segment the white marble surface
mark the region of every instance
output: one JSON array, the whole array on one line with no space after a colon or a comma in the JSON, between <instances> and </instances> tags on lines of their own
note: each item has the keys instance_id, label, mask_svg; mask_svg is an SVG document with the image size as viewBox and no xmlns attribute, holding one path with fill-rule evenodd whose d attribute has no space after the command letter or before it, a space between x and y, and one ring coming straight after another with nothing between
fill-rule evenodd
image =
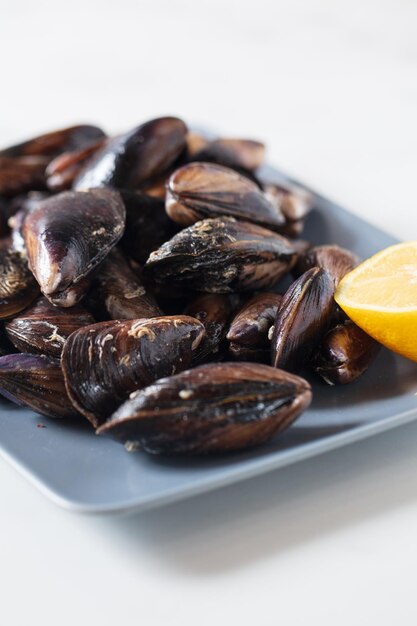
<instances>
[{"instance_id":1,"label":"white marble surface","mask_svg":"<svg viewBox=\"0 0 417 626\"><path fill-rule=\"evenodd\" d=\"M110 130L124 129L156 114L173 113L229 134L259 137L269 142L269 160L401 238L415 238L417 224L414 182L417 163L417 3L412 0L359 1L341 2L329 0L267 1L178 0L37 2L0 0L0 55L1 61L0 138L2 145L45 129L83 120L97 121ZM4 462L0 461L0 620L5 626L94 624L131 626L254 624L261 626L387 624L416 625L415 578L417 551L417 423L254 480L149 513L127 517L85 517L66 513L48 502Z\"/></svg>"}]
</instances>

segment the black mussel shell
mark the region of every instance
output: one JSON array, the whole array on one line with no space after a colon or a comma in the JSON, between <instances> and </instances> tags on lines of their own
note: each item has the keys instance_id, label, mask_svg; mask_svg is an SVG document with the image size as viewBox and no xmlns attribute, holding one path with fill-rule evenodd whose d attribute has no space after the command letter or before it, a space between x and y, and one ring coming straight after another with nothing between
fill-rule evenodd
<instances>
[{"instance_id":1,"label":"black mussel shell","mask_svg":"<svg viewBox=\"0 0 417 626\"><path fill-rule=\"evenodd\" d=\"M102 148L96 152L81 171L74 181L73 189L83 189L97 187L111 187L133 189L138 189L148 180L166 171L186 147L186 136L187 128L183 121L174 117L164 117L149 121L126 133L108 140Z\"/></svg>"},{"instance_id":2,"label":"black mussel shell","mask_svg":"<svg viewBox=\"0 0 417 626\"><path fill-rule=\"evenodd\" d=\"M365 372L374 360L380 349L380 344L349 320L342 324L339 324L327 332L313 360L313 366L316 372L329 384L347 384L352 382Z\"/></svg>"},{"instance_id":3,"label":"black mussel shell","mask_svg":"<svg viewBox=\"0 0 417 626\"><path fill-rule=\"evenodd\" d=\"M222 294L205 294L197 297L186 307L184 314L196 318L204 325L205 331L205 335L195 353L194 362L195 364L203 362L207 359L218 356L220 350L227 331L227 323L230 317L232 310L232 301L230 296Z\"/></svg>"},{"instance_id":4,"label":"black mussel shell","mask_svg":"<svg viewBox=\"0 0 417 626\"><path fill-rule=\"evenodd\" d=\"M265 145L258 141L243 139L237 139L221 138L208 142L200 142L200 147L191 157L193 161L199 161L215 163L240 171L246 171L250 172L255 170L263 164L265 155ZM199 145L194 136L194 146Z\"/></svg>"},{"instance_id":5,"label":"black mussel shell","mask_svg":"<svg viewBox=\"0 0 417 626\"><path fill-rule=\"evenodd\" d=\"M341 279L359 263L359 258L352 252L346 249L336 245L322 245L309 248L304 253L300 255L294 268L294 274L299 275L313 267L320 267L327 271L334 281L336 287Z\"/></svg>"},{"instance_id":6,"label":"black mussel shell","mask_svg":"<svg viewBox=\"0 0 417 626\"><path fill-rule=\"evenodd\" d=\"M172 287L207 292L226 293L253 290L270 287L278 282L281 277L289 272L296 260L297 254L287 239L275 233L248 222L239 221L229 218L218 218L201 221L181 231L150 255L144 269L148 277L155 282Z\"/></svg>"},{"instance_id":7,"label":"black mussel shell","mask_svg":"<svg viewBox=\"0 0 417 626\"><path fill-rule=\"evenodd\" d=\"M150 318L163 315L154 298L147 290L138 273L133 272L126 259L120 250L113 249L100 267L96 279L98 296L109 319L127 319Z\"/></svg>"},{"instance_id":8,"label":"black mussel shell","mask_svg":"<svg viewBox=\"0 0 417 626\"><path fill-rule=\"evenodd\" d=\"M176 373L190 366L195 352L204 334L204 326L195 319L187 316L175 316L140 320L106 321L82 328L72 334L65 344L62 355L62 365L69 396L77 409L91 421L96 427L104 422L120 404L128 398L130 393L151 383L158 378Z\"/></svg>"},{"instance_id":9,"label":"black mussel shell","mask_svg":"<svg viewBox=\"0 0 417 626\"><path fill-rule=\"evenodd\" d=\"M52 302L60 306L74 306L83 296L89 285L89 274L96 268L122 236L125 224L125 208L119 193L108 189L97 189L86 192L63 192L40 203L26 216L23 226L23 233L30 267L41 288L42 293Z\"/></svg>"},{"instance_id":10,"label":"black mussel shell","mask_svg":"<svg viewBox=\"0 0 417 626\"><path fill-rule=\"evenodd\" d=\"M129 451L140 448L155 454L192 454L197 455L239 450L261 444L289 426L311 402L311 390L309 384L301 378L265 365L250 363L222 363L203 365L168 378L161 379L147 388L136 393L120 407L107 423L98 430L99 434L106 433L123 442Z\"/></svg>"},{"instance_id":11,"label":"black mussel shell","mask_svg":"<svg viewBox=\"0 0 417 626\"><path fill-rule=\"evenodd\" d=\"M276 367L291 371L299 371L303 366L308 363L313 352L318 346L331 323L334 309L334 284L332 279L326 271L317 267L309 270L297 279L290 287L284 295L275 321L271 344L272 354L272 364Z\"/></svg>"},{"instance_id":12,"label":"black mussel shell","mask_svg":"<svg viewBox=\"0 0 417 626\"><path fill-rule=\"evenodd\" d=\"M32 303L39 294L39 288L31 272L30 272L26 258L12 248L8 242L5 241L0 244L0 319L10 318L24 309Z\"/></svg>"},{"instance_id":13,"label":"black mussel shell","mask_svg":"<svg viewBox=\"0 0 417 626\"><path fill-rule=\"evenodd\" d=\"M282 302L282 295L276 293L262 292L254 296L241 307L232 321L226 338L231 342L245 346L256 348L270 348L269 331L275 320L277 312Z\"/></svg>"},{"instance_id":14,"label":"black mussel shell","mask_svg":"<svg viewBox=\"0 0 417 626\"><path fill-rule=\"evenodd\" d=\"M225 216L252 222L270 229L279 231L284 223L284 217L280 210L270 202L265 194L253 181L229 168L210 163L197 162L186 165L176 170L170 177L167 185L166 206L167 213L171 219L183 226L188 226L200 220Z\"/></svg>"},{"instance_id":15,"label":"black mussel shell","mask_svg":"<svg viewBox=\"0 0 417 626\"><path fill-rule=\"evenodd\" d=\"M13 158L0 156L0 195L7 197L12 197L30 190L42 190L46 188L45 169L49 161L43 157L34 156Z\"/></svg>"},{"instance_id":16,"label":"black mussel shell","mask_svg":"<svg viewBox=\"0 0 417 626\"><path fill-rule=\"evenodd\" d=\"M78 415L67 395L59 359L44 355L27 354L17 353L0 357L0 393L13 402L30 408L36 412L49 417L74 417Z\"/></svg>"},{"instance_id":17,"label":"black mussel shell","mask_svg":"<svg viewBox=\"0 0 417 626\"><path fill-rule=\"evenodd\" d=\"M80 305L68 309L55 307L45 297L40 297L36 303L6 323L5 330L8 337L13 344L19 351L44 354L59 358L66 340L73 332L81 327L93 324L95 320L91 314Z\"/></svg>"},{"instance_id":18,"label":"black mussel shell","mask_svg":"<svg viewBox=\"0 0 417 626\"><path fill-rule=\"evenodd\" d=\"M0 156L12 157L33 156L43 156L52 158L63 152L77 150L84 148L101 139L105 136L104 132L98 127L90 125L77 125L44 134L7 148L0 151Z\"/></svg>"},{"instance_id":19,"label":"black mussel shell","mask_svg":"<svg viewBox=\"0 0 417 626\"><path fill-rule=\"evenodd\" d=\"M75 179L89 159L104 145L106 139L102 139L92 144L75 151L64 152L50 161L45 171L46 185L51 191L56 192L71 189Z\"/></svg>"}]
</instances>

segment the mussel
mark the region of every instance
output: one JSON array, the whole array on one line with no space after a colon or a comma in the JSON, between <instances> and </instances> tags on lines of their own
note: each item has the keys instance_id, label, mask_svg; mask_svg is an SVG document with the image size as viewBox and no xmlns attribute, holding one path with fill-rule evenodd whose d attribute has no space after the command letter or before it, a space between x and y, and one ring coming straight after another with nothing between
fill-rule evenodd
<instances>
[{"instance_id":1,"label":"mussel","mask_svg":"<svg viewBox=\"0 0 417 626\"><path fill-rule=\"evenodd\" d=\"M299 275L313 267L320 267L326 270L333 280L336 287L341 279L359 263L359 258L352 252L346 249L336 245L322 245L308 248L304 253L300 254L294 269L294 273Z\"/></svg>"},{"instance_id":2,"label":"mussel","mask_svg":"<svg viewBox=\"0 0 417 626\"><path fill-rule=\"evenodd\" d=\"M66 340L73 332L83 326L90 325L95 321L91 314L79 304L69 309L54 307L45 297L40 297L32 306L16 316L5 324L5 330L8 337L15 347L22 352L45 354L59 358Z\"/></svg>"},{"instance_id":3,"label":"mussel","mask_svg":"<svg viewBox=\"0 0 417 626\"><path fill-rule=\"evenodd\" d=\"M204 325L205 330L205 334L195 354L193 361L195 364L203 362L209 357L213 358L218 355L227 331L227 323L232 311L232 300L230 296L222 294L204 294L192 300L183 313L197 319Z\"/></svg>"},{"instance_id":4,"label":"mussel","mask_svg":"<svg viewBox=\"0 0 417 626\"><path fill-rule=\"evenodd\" d=\"M166 211L171 219L183 226L188 226L202 219L226 216L249 221L272 230L280 230L284 223L284 217L280 210L270 202L265 194L253 181L229 168L210 163L196 162L184 166L176 170L171 176L167 184L166 203Z\"/></svg>"},{"instance_id":5,"label":"mussel","mask_svg":"<svg viewBox=\"0 0 417 626\"><path fill-rule=\"evenodd\" d=\"M270 358L271 342L269 338L269 331L275 320L277 312L282 301L282 295L275 293L264 292L257 294L253 297L242 306L232 321L227 336L229 342L229 354L237 360L262 361L269 362Z\"/></svg>"},{"instance_id":6,"label":"mussel","mask_svg":"<svg viewBox=\"0 0 417 626\"><path fill-rule=\"evenodd\" d=\"M376 357L380 349L381 345L350 320L339 324L326 333L313 360L314 370L330 385L351 383L366 371Z\"/></svg>"},{"instance_id":7,"label":"mussel","mask_svg":"<svg viewBox=\"0 0 417 626\"><path fill-rule=\"evenodd\" d=\"M187 129L183 121L174 117L164 117L149 121L126 133L108 140L88 161L76 178L73 185L73 189L83 189L97 187L111 187L133 189L137 189L151 179L163 173L174 163L186 146L186 135Z\"/></svg>"},{"instance_id":8,"label":"mussel","mask_svg":"<svg viewBox=\"0 0 417 626\"><path fill-rule=\"evenodd\" d=\"M105 136L104 132L96 126L88 125L78 125L66 128L44 134L7 148L0 151L0 156L13 157L40 156L48 157L52 158L63 152L78 150L84 148L101 139Z\"/></svg>"},{"instance_id":9,"label":"mussel","mask_svg":"<svg viewBox=\"0 0 417 626\"><path fill-rule=\"evenodd\" d=\"M67 395L59 359L44 355L26 354L17 353L0 357L0 393L13 402L30 408L36 412L49 417L74 417L78 415Z\"/></svg>"},{"instance_id":10,"label":"mussel","mask_svg":"<svg viewBox=\"0 0 417 626\"><path fill-rule=\"evenodd\" d=\"M24 309L32 303L39 294L39 288L33 276L28 267L27 260L18 252L13 249L6 240L0 243L0 319L10 318Z\"/></svg>"},{"instance_id":11,"label":"mussel","mask_svg":"<svg viewBox=\"0 0 417 626\"><path fill-rule=\"evenodd\" d=\"M48 199L52 195L48 192L44 191L31 191L29 193L15 197L10 203L8 213L9 213L8 224L10 231L12 247L26 257L26 247L23 236L23 224L27 214L31 212L41 201Z\"/></svg>"},{"instance_id":12,"label":"mussel","mask_svg":"<svg viewBox=\"0 0 417 626\"><path fill-rule=\"evenodd\" d=\"M92 144L75 151L64 152L51 161L46 168L45 172L46 184L49 189L55 192L66 190L71 188L76 177L80 172L86 163L99 149L103 147L106 140L102 139Z\"/></svg>"},{"instance_id":13,"label":"mussel","mask_svg":"<svg viewBox=\"0 0 417 626\"><path fill-rule=\"evenodd\" d=\"M68 394L77 410L88 418L95 427L103 423L121 403L127 399L130 393L151 383L158 378L171 375L183 370L190 366L195 351L204 335L204 326L196 319L185 316L173 316L141 320L107 321L84 327L73 333L66 342L62 354L62 363Z\"/></svg>"},{"instance_id":14,"label":"mussel","mask_svg":"<svg viewBox=\"0 0 417 626\"><path fill-rule=\"evenodd\" d=\"M249 363L222 363L203 365L168 378L164 378L143 390L134 393L98 431L99 434L107 433L124 443L129 451L139 448L154 454L205 454L239 450L257 445L268 440L291 424L311 402L311 388L305 380L289 373L264 365Z\"/></svg>"},{"instance_id":15,"label":"mussel","mask_svg":"<svg viewBox=\"0 0 417 626\"><path fill-rule=\"evenodd\" d=\"M9 158L11 157L0 156L0 194L6 197L12 197L30 190L41 190L46 188L45 170L48 160L42 157L33 156L29 157Z\"/></svg>"},{"instance_id":16,"label":"mussel","mask_svg":"<svg viewBox=\"0 0 417 626\"><path fill-rule=\"evenodd\" d=\"M192 161L198 161L216 163L239 171L248 172L254 171L263 164L265 153L265 145L258 141L239 139L220 138L201 145L200 149L192 154ZM196 145L196 140L193 145Z\"/></svg>"},{"instance_id":17,"label":"mussel","mask_svg":"<svg viewBox=\"0 0 417 626\"><path fill-rule=\"evenodd\" d=\"M297 255L290 242L282 236L248 222L238 221L231 218L218 218L201 221L181 231L157 250L151 254L144 268L148 276L158 283L206 292L224 293L267 288L277 283L279 279L289 271L296 260Z\"/></svg>"},{"instance_id":18,"label":"mussel","mask_svg":"<svg viewBox=\"0 0 417 626\"><path fill-rule=\"evenodd\" d=\"M149 318L163 315L152 295L148 293L139 275L134 273L120 250L113 249L103 263L99 269L96 280L98 284L98 296L107 314L110 319L128 319Z\"/></svg>"},{"instance_id":19,"label":"mussel","mask_svg":"<svg viewBox=\"0 0 417 626\"><path fill-rule=\"evenodd\" d=\"M333 307L334 285L332 279L326 271L320 268L314 267L307 271L292 284L284 295L276 317L273 329L271 346L272 352L272 366L290 371L299 371L303 365L308 364L313 351L320 343L331 323L333 314Z\"/></svg>"},{"instance_id":20,"label":"mussel","mask_svg":"<svg viewBox=\"0 0 417 626\"><path fill-rule=\"evenodd\" d=\"M105 257L123 234L125 222L125 208L119 193L108 189L99 189L86 192L63 192L40 203L26 216L23 226L23 233L30 267L41 288L42 293L54 304L65 307L74 305L85 295L91 273Z\"/></svg>"},{"instance_id":21,"label":"mussel","mask_svg":"<svg viewBox=\"0 0 417 626\"><path fill-rule=\"evenodd\" d=\"M265 187L265 193L268 198L284 216L285 220L285 224L281 231L284 234L291 237L298 237L301 233L304 227L305 219L313 205L313 197L311 193L302 187L289 182L286 184L267 184Z\"/></svg>"}]
</instances>

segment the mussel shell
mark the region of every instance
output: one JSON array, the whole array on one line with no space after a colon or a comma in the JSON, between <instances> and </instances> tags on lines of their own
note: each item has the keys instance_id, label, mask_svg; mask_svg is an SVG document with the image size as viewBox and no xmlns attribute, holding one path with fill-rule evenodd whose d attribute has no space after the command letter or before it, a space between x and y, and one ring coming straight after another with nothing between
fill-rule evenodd
<instances>
[{"instance_id":1,"label":"mussel shell","mask_svg":"<svg viewBox=\"0 0 417 626\"><path fill-rule=\"evenodd\" d=\"M91 286L91 279L90 276L80 279L78 282L62 290L46 295L47 298L55 307L70 308L81 302L89 291Z\"/></svg>"},{"instance_id":2,"label":"mussel shell","mask_svg":"<svg viewBox=\"0 0 417 626\"><path fill-rule=\"evenodd\" d=\"M99 296L107 313L109 319L127 319L150 318L163 315L154 298L147 292L142 280L133 272L122 252L114 248L104 261L99 269L96 280L98 287Z\"/></svg>"},{"instance_id":3,"label":"mussel shell","mask_svg":"<svg viewBox=\"0 0 417 626\"><path fill-rule=\"evenodd\" d=\"M283 184L280 185L276 184L268 184L264 187L266 196L281 212L285 219L285 226L279 231L290 237L298 237L303 231L305 219L313 206L314 200L312 194L302 187L291 183Z\"/></svg>"},{"instance_id":4,"label":"mussel shell","mask_svg":"<svg viewBox=\"0 0 417 626\"><path fill-rule=\"evenodd\" d=\"M105 140L102 139L92 144L79 150L64 152L50 161L45 171L46 184L49 189L55 192L66 190L71 188L76 177L80 172L88 160L94 154L104 145Z\"/></svg>"},{"instance_id":5,"label":"mussel shell","mask_svg":"<svg viewBox=\"0 0 417 626\"><path fill-rule=\"evenodd\" d=\"M294 274L299 275L313 267L320 267L327 271L334 281L336 287L341 279L359 263L359 258L353 252L336 245L322 245L309 248L304 253L300 255L294 268Z\"/></svg>"},{"instance_id":6,"label":"mussel shell","mask_svg":"<svg viewBox=\"0 0 417 626\"><path fill-rule=\"evenodd\" d=\"M171 176L167 184L166 205L166 211L170 218L183 226L188 226L202 219L226 216L244 220L278 231L284 225L284 219L281 211L272 204L260 188L256 184L246 177L229 168L210 163L196 162L186 165L176 170Z\"/></svg>"},{"instance_id":7,"label":"mussel shell","mask_svg":"<svg viewBox=\"0 0 417 626\"><path fill-rule=\"evenodd\" d=\"M24 309L32 303L39 294L39 288L32 274L29 269L27 261L21 254L10 247L7 242L0 243L0 319L12 317Z\"/></svg>"},{"instance_id":8,"label":"mussel shell","mask_svg":"<svg viewBox=\"0 0 417 626\"><path fill-rule=\"evenodd\" d=\"M63 192L40 203L24 218L23 233L30 267L41 288L42 293L51 301L60 306L74 306L83 296L88 285L85 281L94 268L102 261L123 234L125 222L125 207L118 192L106 189L98 189L87 192Z\"/></svg>"},{"instance_id":9,"label":"mussel shell","mask_svg":"<svg viewBox=\"0 0 417 626\"><path fill-rule=\"evenodd\" d=\"M24 255L26 255L26 245L23 236L23 225L27 214L31 212L38 204L44 200L48 199L51 195L49 192L41 191L32 191L28 193L14 198L11 202L9 208L9 212L8 225L10 229L12 247Z\"/></svg>"},{"instance_id":10,"label":"mussel shell","mask_svg":"<svg viewBox=\"0 0 417 626\"><path fill-rule=\"evenodd\" d=\"M296 253L287 239L275 233L248 222L239 221L229 218L219 218L200 221L180 232L150 255L144 270L151 279L159 283L206 292L225 293L253 290L271 287L290 270L296 259Z\"/></svg>"},{"instance_id":11,"label":"mussel shell","mask_svg":"<svg viewBox=\"0 0 417 626\"><path fill-rule=\"evenodd\" d=\"M38 156L11 158L0 155L0 194L6 197L10 197L15 196L29 190L40 190L45 189L46 185L45 174L45 169L48 163L47 159Z\"/></svg>"},{"instance_id":12,"label":"mussel shell","mask_svg":"<svg viewBox=\"0 0 417 626\"><path fill-rule=\"evenodd\" d=\"M348 319L344 324L340 324L329 330L324 337L318 351L315 356L313 365L316 372L330 385L347 384L352 382L365 372L374 360L380 349L381 345Z\"/></svg>"},{"instance_id":13,"label":"mussel shell","mask_svg":"<svg viewBox=\"0 0 417 626\"><path fill-rule=\"evenodd\" d=\"M68 394L76 408L96 426L104 422L120 404L128 398L130 393L151 383L158 378L176 373L190 366L193 356L204 334L204 326L195 319L184 316L154 318L147 320L132 320L103 322L82 328L72 334L65 344L62 355L62 363Z\"/></svg>"},{"instance_id":14,"label":"mussel shell","mask_svg":"<svg viewBox=\"0 0 417 626\"><path fill-rule=\"evenodd\" d=\"M30 139L26 141L7 148L0 151L0 156L14 157L27 156L42 156L53 157L63 152L81 149L105 137L104 133L100 128L90 125L78 125L47 133Z\"/></svg>"},{"instance_id":15,"label":"mussel shell","mask_svg":"<svg viewBox=\"0 0 417 626\"><path fill-rule=\"evenodd\" d=\"M59 360L49 356L18 353L0 357L0 393L17 404L28 407L36 412L49 417L74 417L78 415L67 395Z\"/></svg>"},{"instance_id":16,"label":"mussel shell","mask_svg":"<svg viewBox=\"0 0 417 626\"><path fill-rule=\"evenodd\" d=\"M326 271L320 268L312 268L297 279L290 287L284 295L275 321L271 344L272 354L272 366L290 371L299 371L303 365L308 363L313 351L320 343L332 320L334 300L334 285L332 279Z\"/></svg>"},{"instance_id":17,"label":"mussel shell","mask_svg":"<svg viewBox=\"0 0 417 626\"><path fill-rule=\"evenodd\" d=\"M264 292L255 295L242 306L232 321L226 338L231 342L245 346L250 346L254 348L270 348L270 342L268 336L269 330L274 323L278 309L282 301L282 295L275 293Z\"/></svg>"},{"instance_id":18,"label":"mussel shell","mask_svg":"<svg viewBox=\"0 0 417 626\"><path fill-rule=\"evenodd\" d=\"M230 317L232 310L232 304L231 297L223 294L204 294L194 299L185 309L184 314L198 319L204 326L205 330L205 334L198 348L195 352L194 362L195 364L203 362L208 358L218 354L227 331L227 323Z\"/></svg>"},{"instance_id":19,"label":"mussel shell","mask_svg":"<svg viewBox=\"0 0 417 626\"><path fill-rule=\"evenodd\" d=\"M289 373L273 369L269 366L250 363L222 363L203 365L172 377L162 379L137 394L120 407L107 423L98 430L98 434L107 433L126 444L127 449L141 448L155 454L200 454L217 453L248 448L264 442L289 426L311 402L311 389L306 381Z\"/></svg>"},{"instance_id":20,"label":"mussel shell","mask_svg":"<svg viewBox=\"0 0 417 626\"><path fill-rule=\"evenodd\" d=\"M104 146L94 154L76 178L73 185L73 189L82 189L106 186L119 188L136 189L148 180L166 171L177 158L185 148L187 128L183 121L174 117L164 117L149 121L126 133L108 140Z\"/></svg>"},{"instance_id":21,"label":"mussel shell","mask_svg":"<svg viewBox=\"0 0 417 626\"><path fill-rule=\"evenodd\" d=\"M192 160L208 162L219 164L234 169L242 171L254 171L263 164L265 155L265 145L258 141L242 139L235 139L221 138L207 143L201 147L198 151L193 154Z\"/></svg>"},{"instance_id":22,"label":"mussel shell","mask_svg":"<svg viewBox=\"0 0 417 626\"><path fill-rule=\"evenodd\" d=\"M59 358L66 340L72 333L80 327L93 324L95 320L87 310L80 306L75 306L69 309L62 309L52 305L46 298L40 297L36 303L6 323L5 330L8 337L15 347L22 352L45 354Z\"/></svg>"},{"instance_id":23,"label":"mussel shell","mask_svg":"<svg viewBox=\"0 0 417 626\"><path fill-rule=\"evenodd\" d=\"M126 208L126 228L120 244L127 255L140 263L145 263L151 253L172 237L178 231L178 227L170 220L165 211L164 202L159 199L137 192L123 190L120 192Z\"/></svg>"},{"instance_id":24,"label":"mussel shell","mask_svg":"<svg viewBox=\"0 0 417 626\"><path fill-rule=\"evenodd\" d=\"M312 208L314 201L312 194L303 187L288 182L279 184L269 184L265 185L265 190L266 194L281 210L284 214L287 221L294 222L305 218Z\"/></svg>"}]
</instances>

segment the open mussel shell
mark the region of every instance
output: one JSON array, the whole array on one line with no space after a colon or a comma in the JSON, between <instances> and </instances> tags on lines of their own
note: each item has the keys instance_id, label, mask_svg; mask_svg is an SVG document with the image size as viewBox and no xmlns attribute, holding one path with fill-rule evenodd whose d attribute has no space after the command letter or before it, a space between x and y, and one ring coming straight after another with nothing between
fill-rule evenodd
<instances>
[{"instance_id":1,"label":"open mussel shell","mask_svg":"<svg viewBox=\"0 0 417 626\"><path fill-rule=\"evenodd\" d=\"M121 194L126 210L126 228L120 244L127 255L140 263L145 263L151 252L159 248L163 243L171 238L178 230L177 225L172 222L165 212L164 201L144 194L140 192L121 190Z\"/></svg>"},{"instance_id":2,"label":"open mussel shell","mask_svg":"<svg viewBox=\"0 0 417 626\"><path fill-rule=\"evenodd\" d=\"M19 351L44 354L59 358L66 340L73 332L83 326L94 324L95 320L87 310L80 306L65 309L54 306L44 297L40 297L36 303L5 324L5 330L8 337L13 344Z\"/></svg>"},{"instance_id":3,"label":"open mussel shell","mask_svg":"<svg viewBox=\"0 0 417 626\"><path fill-rule=\"evenodd\" d=\"M365 372L374 360L380 349L380 344L349 320L342 324L339 324L326 333L313 360L313 368L329 385L347 384L352 382Z\"/></svg>"},{"instance_id":4,"label":"open mussel shell","mask_svg":"<svg viewBox=\"0 0 417 626\"><path fill-rule=\"evenodd\" d=\"M123 254L120 250L113 249L104 261L99 269L96 279L98 295L107 314L110 319L127 319L150 318L163 315L154 298L147 292L142 280L132 270Z\"/></svg>"},{"instance_id":5,"label":"open mussel shell","mask_svg":"<svg viewBox=\"0 0 417 626\"><path fill-rule=\"evenodd\" d=\"M272 366L290 371L299 371L303 366L308 363L313 351L320 343L323 336L330 326L334 310L333 306L334 286L332 279L326 271L320 268L312 268L302 275L292 284L284 295L274 324L271 347L272 351Z\"/></svg>"},{"instance_id":6,"label":"open mussel shell","mask_svg":"<svg viewBox=\"0 0 417 626\"><path fill-rule=\"evenodd\" d=\"M30 267L41 288L42 293L53 303L60 306L74 306L83 296L89 285L88 277L122 236L125 223L125 207L118 192L106 189L98 189L87 192L63 192L40 203L26 216L23 226L23 233Z\"/></svg>"},{"instance_id":7,"label":"open mussel shell","mask_svg":"<svg viewBox=\"0 0 417 626\"><path fill-rule=\"evenodd\" d=\"M73 189L81 189L106 186L120 188L135 189L139 188L147 181L166 171L185 149L187 128L183 121L174 117L164 117L149 121L126 133L108 140L102 148L98 150L86 164L74 181Z\"/></svg>"},{"instance_id":8,"label":"open mussel shell","mask_svg":"<svg viewBox=\"0 0 417 626\"><path fill-rule=\"evenodd\" d=\"M59 360L49 356L41 355L17 353L0 357L0 393L17 404L28 407L36 412L49 417L73 417L78 414L67 396L64 380Z\"/></svg>"},{"instance_id":9,"label":"open mussel shell","mask_svg":"<svg viewBox=\"0 0 417 626\"><path fill-rule=\"evenodd\" d=\"M42 157L33 156L27 157L9 158L11 157L0 156L0 195L7 197L12 197L30 190L42 190L46 188L45 169L49 161Z\"/></svg>"},{"instance_id":10,"label":"open mussel shell","mask_svg":"<svg viewBox=\"0 0 417 626\"><path fill-rule=\"evenodd\" d=\"M213 358L218 355L227 331L227 323L230 317L233 305L231 297L223 294L204 294L194 299L185 309L184 314L196 318L204 325L205 331L205 335L195 353L194 364L200 363L209 358Z\"/></svg>"},{"instance_id":11,"label":"open mussel shell","mask_svg":"<svg viewBox=\"0 0 417 626\"><path fill-rule=\"evenodd\" d=\"M262 292L254 296L241 307L232 321L227 336L229 341L243 345L257 347L270 347L270 342L268 336L269 330L274 323L278 309L282 301L282 295L276 293Z\"/></svg>"},{"instance_id":12,"label":"open mussel shell","mask_svg":"<svg viewBox=\"0 0 417 626\"><path fill-rule=\"evenodd\" d=\"M104 132L98 127L90 125L78 125L47 133L30 139L22 143L14 145L0 151L0 156L14 157L31 156L43 156L52 158L63 152L77 150L81 149L101 139L105 136Z\"/></svg>"},{"instance_id":13,"label":"open mussel shell","mask_svg":"<svg viewBox=\"0 0 417 626\"><path fill-rule=\"evenodd\" d=\"M39 294L39 288L33 276L28 267L27 260L18 252L11 248L7 241L0 244L0 319L12 317L24 309L32 303Z\"/></svg>"},{"instance_id":14,"label":"open mussel shell","mask_svg":"<svg viewBox=\"0 0 417 626\"><path fill-rule=\"evenodd\" d=\"M280 210L270 202L261 189L250 179L229 168L210 163L198 162L188 164L176 170L171 176L167 184L166 205L166 211L171 219L184 226L188 226L202 219L226 216L249 221L273 230L280 230L284 223L284 218Z\"/></svg>"},{"instance_id":15,"label":"open mussel shell","mask_svg":"<svg viewBox=\"0 0 417 626\"><path fill-rule=\"evenodd\" d=\"M265 155L265 145L258 141L243 139L235 139L221 138L209 142L205 142L191 157L193 161L201 161L219 164L234 169L242 171L254 171L263 164Z\"/></svg>"},{"instance_id":16,"label":"open mussel shell","mask_svg":"<svg viewBox=\"0 0 417 626\"><path fill-rule=\"evenodd\" d=\"M155 454L192 454L197 455L238 450L254 446L264 442L289 426L311 402L311 389L306 381L294 375L263 365L251 363L222 363L203 365L172 377L162 379L136 394L117 410L108 422L98 430L99 434L106 433L123 442L129 450L140 448Z\"/></svg>"},{"instance_id":17,"label":"open mussel shell","mask_svg":"<svg viewBox=\"0 0 417 626\"><path fill-rule=\"evenodd\" d=\"M313 267L320 267L327 271L334 281L336 287L341 279L359 263L359 258L353 252L336 245L322 245L309 248L304 253L300 254L293 271L297 275L301 274Z\"/></svg>"},{"instance_id":18,"label":"open mussel shell","mask_svg":"<svg viewBox=\"0 0 417 626\"><path fill-rule=\"evenodd\" d=\"M157 250L151 254L144 268L149 278L160 284L206 292L226 293L267 288L278 282L281 277L287 273L295 262L297 254L287 239L275 233L248 222L239 221L229 218L218 218L201 221L181 231Z\"/></svg>"},{"instance_id":19,"label":"open mussel shell","mask_svg":"<svg viewBox=\"0 0 417 626\"><path fill-rule=\"evenodd\" d=\"M204 327L198 320L185 316L173 316L141 320L107 321L82 328L71 335L65 344L62 355L62 366L69 395L75 407L97 427L107 419L118 406L128 398L130 393L151 383L158 378L176 373L190 366L194 354L204 334Z\"/></svg>"},{"instance_id":20,"label":"open mussel shell","mask_svg":"<svg viewBox=\"0 0 417 626\"><path fill-rule=\"evenodd\" d=\"M62 153L50 161L45 171L46 185L51 191L56 192L66 190L71 188L76 177L80 172L86 163L104 144L105 140L103 139L81 149Z\"/></svg>"}]
</instances>

